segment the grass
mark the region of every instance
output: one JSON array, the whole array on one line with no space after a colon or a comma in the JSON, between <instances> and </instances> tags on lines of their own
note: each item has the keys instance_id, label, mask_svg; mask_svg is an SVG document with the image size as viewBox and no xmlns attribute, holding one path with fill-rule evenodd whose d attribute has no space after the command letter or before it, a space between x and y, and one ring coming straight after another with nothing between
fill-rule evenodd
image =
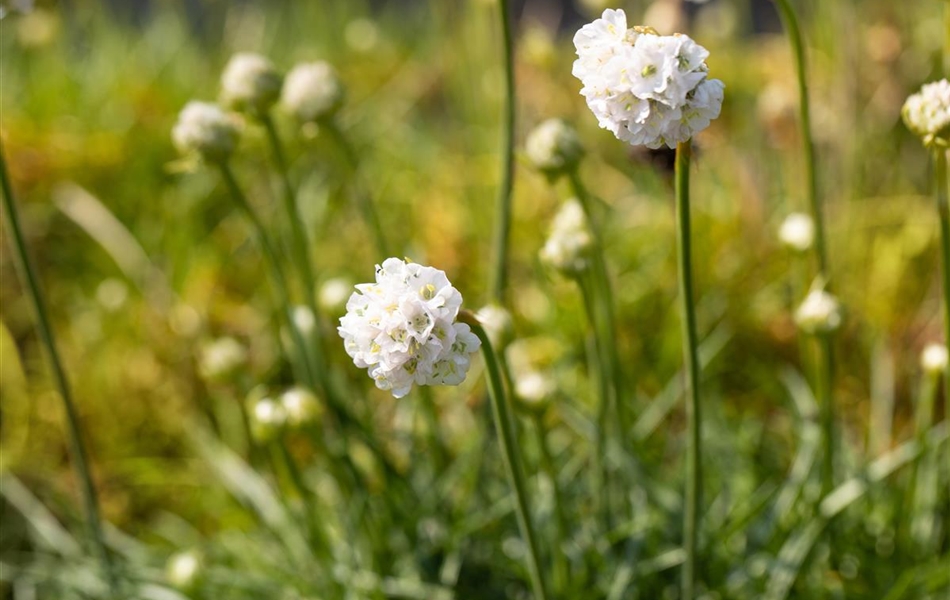
<instances>
[{"instance_id":1,"label":"grass","mask_svg":"<svg viewBox=\"0 0 950 600\"><path fill-rule=\"evenodd\" d=\"M216 98L218 73L234 50L260 50L284 70L301 60L328 59L349 88L339 125L359 156L357 183L348 179L349 159L325 132L300 130L282 114L275 119L298 193L302 225L312 239L316 287L333 276L368 282L381 257L352 197L361 188L373 197L393 254L444 269L472 310L490 301L505 80L497 6L484 2L433 2L370 9L364 2L257 4L210 3L207 20L194 22L175 4L161 4L142 24L87 5L68 13L45 8L0 20L0 131L30 251L36 262L94 466L109 546L132 598L528 598L530 586L511 493L493 430L484 374L477 366L463 385L394 401L355 369L332 333L343 308L325 313L329 375L367 436L328 417L313 431L291 431L283 442L315 499L306 499L274 445L250 443L239 422L245 398L258 383L280 391L295 380L280 348L280 307L275 305L259 249L216 173L179 159L168 131L185 101ZM835 489L822 501L820 435L808 361L802 359L791 312L810 283L810 265L784 251L774 233L787 212L806 209L792 57L782 33L737 35L729 23L746 23L746 3L717 0L701 7L689 33L711 51L710 68L727 86L723 116L694 141L691 199L696 306L703 384L704 488L699 579L710 598L922 598L947 592L949 503L946 455L946 404L937 399L933 430L915 431L922 346L941 339L939 243L928 155L899 122L900 103L922 83L939 77L942 18L925 3L807 3L800 18L807 45L812 114L834 290L848 311L835 343L840 467ZM548 372L559 390L540 416L568 525L562 537L546 459L528 414L517 420L543 568L550 584L556 556L566 559L568 575L551 598L676 598L682 561L682 468L686 441L677 288L672 171L619 144L591 119L571 75L573 23L557 36L527 16L514 22L517 106L515 170L507 298L518 336L508 356ZM0 597L105 598L84 532L59 403L4 236L0 378L3 520ZM588 326L577 285L543 268L537 258L550 219L571 190L567 180L552 187L519 154L529 128L552 116L575 124L588 151L579 173L602 210L600 239L613 289L622 380L631 386L629 445L607 439L608 488L590 488L598 403L588 363ZM265 131L248 125L233 164L251 203L283 241L290 235ZM246 367L220 381L200 375L201 345L224 334L236 337L250 351ZM205 565L193 586L173 589L164 572L169 555L198 548ZM924 548L912 531L927 510L937 514L934 547ZM933 506L907 497L928 476L940 482ZM617 517L607 529L595 509L602 498ZM325 539L308 534L314 514ZM298 284L290 293L302 305L307 297Z\"/></svg>"}]
</instances>

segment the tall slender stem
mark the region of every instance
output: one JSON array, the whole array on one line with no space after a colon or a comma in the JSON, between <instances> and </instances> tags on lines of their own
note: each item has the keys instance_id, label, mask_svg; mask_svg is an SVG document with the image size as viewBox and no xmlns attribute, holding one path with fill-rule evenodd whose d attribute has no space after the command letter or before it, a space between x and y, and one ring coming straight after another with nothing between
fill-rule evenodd
<instances>
[{"instance_id":1,"label":"tall slender stem","mask_svg":"<svg viewBox=\"0 0 950 600\"><path fill-rule=\"evenodd\" d=\"M512 35L508 0L500 0L498 4L501 18L505 80L505 98L502 123L503 131L501 179L497 196L496 207L494 241L494 255L495 263L492 275L492 297L497 304L503 305L508 282L508 260L511 223L511 201L514 173L514 147L515 101L513 52Z\"/></svg>"},{"instance_id":2,"label":"tall slender stem","mask_svg":"<svg viewBox=\"0 0 950 600\"><path fill-rule=\"evenodd\" d=\"M528 569L535 600L547 600L548 596L546 584L541 572L537 539L530 512L523 463L513 427L511 412L498 361L487 333L472 313L463 310L459 315L459 320L469 325L474 333L480 340L488 376L489 390L496 429L510 483L515 493L517 521L527 547L527 557Z\"/></svg>"},{"instance_id":3,"label":"tall slender stem","mask_svg":"<svg viewBox=\"0 0 950 600\"><path fill-rule=\"evenodd\" d=\"M70 450L81 493L88 531L113 598L119 598L119 587L112 561L105 544L97 495L82 435L80 421L66 373L58 352L52 327L50 323L42 289L26 247L26 242L22 231L3 152L0 145L0 183L3 193L3 206L9 233L13 240L14 259L27 288L27 292L32 304L38 332L66 413Z\"/></svg>"},{"instance_id":4,"label":"tall slender stem","mask_svg":"<svg viewBox=\"0 0 950 600\"><path fill-rule=\"evenodd\" d=\"M826 238L822 208L818 195L818 191L813 138L811 126L806 64L803 39L796 14L789 0L775 0L779 8L780 15L787 31L792 50L795 65L799 98L799 124L801 133L807 197L815 225L815 248L820 274L827 279L828 266L827 261Z\"/></svg>"},{"instance_id":5,"label":"tall slender stem","mask_svg":"<svg viewBox=\"0 0 950 600\"><path fill-rule=\"evenodd\" d=\"M943 303L944 313L944 325L945 345L950 355L950 200L948 200L948 170L947 149L937 147L934 151L934 167L936 197L940 223L942 256L941 257L944 293ZM950 368L944 370L943 380L944 388L945 414L950 414ZM950 455L950 444L948 444L948 455Z\"/></svg>"},{"instance_id":6,"label":"tall slender stem","mask_svg":"<svg viewBox=\"0 0 950 600\"><path fill-rule=\"evenodd\" d=\"M314 373L314 367L308 359L307 344L295 322L291 309L288 282L276 250L262 222L251 206L236 180L228 162L219 162L218 167L236 205L251 225L261 247L265 260L269 267L274 281L274 290L285 317L286 325L296 348L298 368L305 384L312 390L318 390L317 377Z\"/></svg>"},{"instance_id":7,"label":"tall slender stem","mask_svg":"<svg viewBox=\"0 0 950 600\"><path fill-rule=\"evenodd\" d=\"M566 538L568 527L560 484L557 478L557 473L551 449L549 445L541 413L534 412L532 416L541 458L542 466L547 476L551 481L556 532L552 546L553 564L555 575L555 590L563 590L568 583L569 572L565 554L559 544Z\"/></svg>"},{"instance_id":8,"label":"tall slender stem","mask_svg":"<svg viewBox=\"0 0 950 600\"><path fill-rule=\"evenodd\" d=\"M689 173L692 143L688 140L677 145L675 167L675 187L677 222L678 267L679 275L687 398L686 413L688 424L688 435L685 468L686 475L684 525L684 546L686 553L682 574L682 600L694 600L695 594L699 506L702 489L701 449L700 367L698 357L698 341L694 302L692 275L689 191Z\"/></svg>"},{"instance_id":9,"label":"tall slender stem","mask_svg":"<svg viewBox=\"0 0 950 600\"><path fill-rule=\"evenodd\" d=\"M361 212L366 225L370 230L374 238L377 248L377 252L384 257L390 257L390 249L375 205L368 192L363 190L359 181L359 156L335 120L330 119L320 123L323 129L327 130L337 146L343 153L351 171L354 182L356 201Z\"/></svg>"}]
</instances>

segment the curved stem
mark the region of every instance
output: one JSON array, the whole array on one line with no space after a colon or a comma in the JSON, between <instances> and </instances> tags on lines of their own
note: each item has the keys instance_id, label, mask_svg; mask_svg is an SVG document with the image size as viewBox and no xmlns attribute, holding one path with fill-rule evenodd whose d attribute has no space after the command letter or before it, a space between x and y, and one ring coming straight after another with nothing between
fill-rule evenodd
<instances>
[{"instance_id":1,"label":"curved stem","mask_svg":"<svg viewBox=\"0 0 950 600\"><path fill-rule=\"evenodd\" d=\"M948 199L948 169L947 150L943 148L936 148L934 152L936 197L940 223L942 256L941 257L944 294L943 300L945 345L950 355L950 205ZM950 367L944 370L944 395L946 406L950 409ZM948 455L950 455L950 444L948 444ZM950 411L945 411L946 415Z\"/></svg>"},{"instance_id":2,"label":"curved stem","mask_svg":"<svg viewBox=\"0 0 950 600\"><path fill-rule=\"evenodd\" d=\"M494 236L494 255L495 263L492 275L492 297L499 305L503 305L508 282L508 261L511 220L511 201L514 173L514 148L515 97L512 35L508 0L499 0L499 6L502 31L505 80L505 99L502 124L503 128L502 159L501 179L496 202L496 220Z\"/></svg>"},{"instance_id":3,"label":"curved stem","mask_svg":"<svg viewBox=\"0 0 950 600\"><path fill-rule=\"evenodd\" d=\"M535 600L547 600L548 596L546 584L541 574L537 539L530 513L523 464L513 427L510 408L497 358L493 350L487 333L472 313L463 310L459 315L459 321L468 324L475 335L479 338L488 376L489 391L496 428L509 481L515 493L517 521L527 547L527 555L528 569Z\"/></svg>"},{"instance_id":4,"label":"curved stem","mask_svg":"<svg viewBox=\"0 0 950 600\"><path fill-rule=\"evenodd\" d=\"M70 449L81 493L88 531L113 598L119 598L119 586L110 556L105 545L98 500L84 443L79 419L66 373L61 361L49 319L42 289L28 253L17 210L2 148L0 146L0 183L3 193L3 206L9 233L13 241L14 259L25 284L34 312L38 334L51 368L54 380L65 409Z\"/></svg>"},{"instance_id":5,"label":"curved stem","mask_svg":"<svg viewBox=\"0 0 950 600\"><path fill-rule=\"evenodd\" d=\"M701 412L699 388L700 376L698 354L698 339L693 295L689 195L689 173L692 143L688 140L677 145L675 167L675 194L676 198L678 261L687 395L686 414L688 425L688 436L685 468L686 474L684 523L684 546L686 553L682 574L682 600L693 600L695 596L699 505L702 488L701 451Z\"/></svg>"},{"instance_id":6,"label":"curved stem","mask_svg":"<svg viewBox=\"0 0 950 600\"><path fill-rule=\"evenodd\" d=\"M366 225L370 229L375 241L378 253L385 258L390 256L390 249L376 208L370 195L362 189L358 181L359 169L359 156L335 120L330 119L319 124L329 132L335 143L343 153L350 169L354 180L355 194L358 207L361 212Z\"/></svg>"},{"instance_id":7,"label":"curved stem","mask_svg":"<svg viewBox=\"0 0 950 600\"><path fill-rule=\"evenodd\" d=\"M803 157L808 201L815 224L815 249L820 273L827 281L828 271L825 229L822 208L818 195L813 135L811 130L810 109L807 80L807 66L805 60L803 39L796 14L789 0L774 0L777 4L791 44L797 79L799 98L799 122L803 146Z\"/></svg>"}]
</instances>

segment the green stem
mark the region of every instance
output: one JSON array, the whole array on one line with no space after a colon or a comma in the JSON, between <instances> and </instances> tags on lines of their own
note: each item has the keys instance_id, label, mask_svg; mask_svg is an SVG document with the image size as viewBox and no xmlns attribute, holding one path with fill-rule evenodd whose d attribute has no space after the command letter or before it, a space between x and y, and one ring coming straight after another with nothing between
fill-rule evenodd
<instances>
[{"instance_id":1,"label":"green stem","mask_svg":"<svg viewBox=\"0 0 950 600\"><path fill-rule=\"evenodd\" d=\"M358 207L362 214L366 225L370 230L374 238L377 248L377 252L384 257L391 256L389 246L375 205L369 194L363 190L358 180L359 170L359 156L335 120L331 119L319 124L329 132L338 148L342 151L352 174L354 180L355 194Z\"/></svg>"},{"instance_id":2,"label":"green stem","mask_svg":"<svg viewBox=\"0 0 950 600\"><path fill-rule=\"evenodd\" d=\"M427 386L421 386L419 393L419 399L427 431L429 450L432 454L437 477L442 472L447 464L445 449L442 443L440 432L439 421L434 398L431 387Z\"/></svg>"},{"instance_id":3,"label":"green stem","mask_svg":"<svg viewBox=\"0 0 950 600\"><path fill-rule=\"evenodd\" d=\"M38 334L52 370L53 377L63 403L67 419L70 450L81 492L88 531L113 598L119 598L119 586L110 555L105 544L97 495L82 435L80 421L66 373L59 355L40 283L27 250L25 238L21 228L17 209L3 151L0 145L0 183L3 193L3 204L10 235L13 239L14 259L27 288L28 295L32 303Z\"/></svg>"},{"instance_id":4,"label":"green stem","mask_svg":"<svg viewBox=\"0 0 950 600\"><path fill-rule=\"evenodd\" d=\"M508 260L511 223L511 210L514 173L514 146L515 102L513 46L508 0L499 0L499 7L502 31L505 80L505 98L502 121L503 133L501 179L496 202L496 220L494 236L494 256L495 262L491 287L492 296L496 303L503 306L508 282Z\"/></svg>"},{"instance_id":5,"label":"green stem","mask_svg":"<svg viewBox=\"0 0 950 600\"><path fill-rule=\"evenodd\" d=\"M815 248L820 274L827 280L828 271L825 229L822 208L818 195L817 179L814 150L814 144L811 126L807 78L807 66L805 60L803 39L796 14L789 0L775 0L777 4L791 44L797 79L799 98L799 123L803 145L803 155L807 196L815 226Z\"/></svg>"},{"instance_id":6,"label":"green stem","mask_svg":"<svg viewBox=\"0 0 950 600\"><path fill-rule=\"evenodd\" d=\"M950 355L950 203L948 203L948 171L947 150L943 148L936 148L934 156L935 166L934 171L937 206L939 215L941 238L941 256L944 296L943 300L945 345ZM944 414L950 414L950 368L946 368L943 375L945 405L948 409ZM950 444L948 444L948 460L950 460Z\"/></svg>"},{"instance_id":7,"label":"green stem","mask_svg":"<svg viewBox=\"0 0 950 600\"><path fill-rule=\"evenodd\" d=\"M263 224L251 206L236 180L230 166L225 160L218 163L223 178L236 205L251 225L274 280L274 290L277 296L278 303L282 307L287 327L297 352L297 367L304 383L312 390L319 390L313 370L314 365L308 360L307 344L294 320L292 310L287 279L275 248L271 241Z\"/></svg>"},{"instance_id":8,"label":"green stem","mask_svg":"<svg viewBox=\"0 0 950 600\"><path fill-rule=\"evenodd\" d=\"M565 590L568 582L569 573L565 555L559 543L566 538L568 528L561 489L558 479L552 452L548 443L546 433L541 415L535 412L532 416L541 458L542 467L551 482L552 488L556 530L554 541L552 545L553 565L555 576L555 589Z\"/></svg>"},{"instance_id":9,"label":"green stem","mask_svg":"<svg viewBox=\"0 0 950 600\"><path fill-rule=\"evenodd\" d=\"M318 546L329 557L331 550L325 532L317 521L314 511L317 505L316 498L304 479L296 460L290 452L283 438L276 441L280 455L295 491L300 496L302 503L311 546Z\"/></svg>"},{"instance_id":10,"label":"green stem","mask_svg":"<svg viewBox=\"0 0 950 600\"><path fill-rule=\"evenodd\" d=\"M819 404L823 450L822 475L822 497L831 492L835 484L835 466L836 444L835 409L831 385L833 379L834 363L833 348L830 334L821 334L817 341L818 347L817 358L815 366L816 394Z\"/></svg>"},{"instance_id":11,"label":"green stem","mask_svg":"<svg viewBox=\"0 0 950 600\"><path fill-rule=\"evenodd\" d=\"M686 553L682 574L682 600L694 600L695 594L699 506L702 489L701 448L700 369L698 355L698 341L693 292L689 195L689 173L692 143L688 140L677 145L675 167L675 194L676 198L678 261L687 398L686 413L688 424L688 436L685 468L686 476L684 523L684 546Z\"/></svg>"},{"instance_id":12,"label":"green stem","mask_svg":"<svg viewBox=\"0 0 950 600\"><path fill-rule=\"evenodd\" d=\"M523 464L513 427L509 404L497 358L492 348L489 336L473 314L463 310L459 315L459 321L468 324L475 335L479 338L488 376L489 390L497 433L510 483L515 493L517 521L527 547L527 555L528 569L535 600L547 600L548 596L546 585L541 573L537 540L530 513Z\"/></svg>"}]
</instances>

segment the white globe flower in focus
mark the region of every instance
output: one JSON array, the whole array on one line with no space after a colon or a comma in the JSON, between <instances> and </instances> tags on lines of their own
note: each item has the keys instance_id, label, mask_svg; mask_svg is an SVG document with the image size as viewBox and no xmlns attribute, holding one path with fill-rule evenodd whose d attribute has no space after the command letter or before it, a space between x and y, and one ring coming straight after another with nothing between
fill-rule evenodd
<instances>
[{"instance_id":1,"label":"white globe flower in focus","mask_svg":"<svg viewBox=\"0 0 950 600\"><path fill-rule=\"evenodd\" d=\"M950 83L946 79L924 85L919 92L908 97L902 108L902 116L905 123L912 132L921 137L925 146L948 146L948 134L950 134Z\"/></svg>"},{"instance_id":2,"label":"white globe flower in focus","mask_svg":"<svg viewBox=\"0 0 950 600\"><path fill-rule=\"evenodd\" d=\"M324 61L296 65L286 76L281 95L281 102L285 109L300 121L306 123L318 121L332 116L343 103L344 89L333 67Z\"/></svg>"},{"instance_id":3,"label":"white globe flower in focus","mask_svg":"<svg viewBox=\"0 0 950 600\"><path fill-rule=\"evenodd\" d=\"M805 252L812 246L815 234L814 222L810 216L804 213L790 213L782 223L778 232L780 241L787 247L792 250L799 252Z\"/></svg>"},{"instance_id":4,"label":"white globe flower in focus","mask_svg":"<svg viewBox=\"0 0 950 600\"><path fill-rule=\"evenodd\" d=\"M397 399L407 395L414 385L458 385L464 380L470 365L470 357L481 345L467 324L456 322L463 297L450 283L443 271L390 257L376 268L376 282L357 285L346 306L347 312L340 320L339 334L344 340L345 348L358 368L366 368L380 390L389 390Z\"/></svg>"},{"instance_id":5,"label":"white globe flower in focus","mask_svg":"<svg viewBox=\"0 0 950 600\"><path fill-rule=\"evenodd\" d=\"M829 333L837 329L842 324L842 315L840 303L833 295L821 289L813 289L806 297L795 313L795 321L801 329L810 334L820 334Z\"/></svg>"},{"instance_id":6,"label":"white globe flower in focus","mask_svg":"<svg viewBox=\"0 0 950 600\"><path fill-rule=\"evenodd\" d=\"M948 352L945 345L934 343L926 345L921 355L921 365L924 371L929 374L936 375L940 374L946 371L948 367Z\"/></svg>"},{"instance_id":7,"label":"white globe flower in focus","mask_svg":"<svg viewBox=\"0 0 950 600\"><path fill-rule=\"evenodd\" d=\"M554 176L570 171L576 167L585 152L575 129L560 119L548 119L533 129L526 138L525 147L526 155L535 168L550 176Z\"/></svg>"},{"instance_id":8,"label":"white globe flower in focus","mask_svg":"<svg viewBox=\"0 0 950 600\"><path fill-rule=\"evenodd\" d=\"M191 101L183 108L172 131L172 140L182 153L196 152L206 159L213 161L223 161L230 157L236 147L238 136L238 128L236 119L224 111L216 104L196 101Z\"/></svg>"},{"instance_id":9,"label":"white globe flower in focus","mask_svg":"<svg viewBox=\"0 0 950 600\"><path fill-rule=\"evenodd\" d=\"M567 276L574 276L585 270L589 263L589 254L593 244L593 240L584 210L578 200L572 199L565 202L553 220L550 235L540 253L541 260Z\"/></svg>"},{"instance_id":10,"label":"white globe flower in focus","mask_svg":"<svg viewBox=\"0 0 950 600\"><path fill-rule=\"evenodd\" d=\"M282 76L268 59L260 55L252 53L238 53L231 58L223 71L221 81L221 100L224 105L239 111L246 111L252 114L261 115L267 112L280 97L282 80Z\"/></svg>"},{"instance_id":11,"label":"white globe flower in focus","mask_svg":"<svg viewBox=\"0 0 950 600\"><path fill-rule=\"evenodd\" d=\"M582 27L573 38L578 56L571 71L583 84L581 92L602 128L609 130L619 139L631 144L657 148L663 145L674 148L708 126L711 121L719 116L724 95L724 86L721 81L707 79L708 69L705 62L709 52L686 35L661 36L649 27L628 28L624 11L607 9L600 18Z\"/></svg>"}]
</instances>

